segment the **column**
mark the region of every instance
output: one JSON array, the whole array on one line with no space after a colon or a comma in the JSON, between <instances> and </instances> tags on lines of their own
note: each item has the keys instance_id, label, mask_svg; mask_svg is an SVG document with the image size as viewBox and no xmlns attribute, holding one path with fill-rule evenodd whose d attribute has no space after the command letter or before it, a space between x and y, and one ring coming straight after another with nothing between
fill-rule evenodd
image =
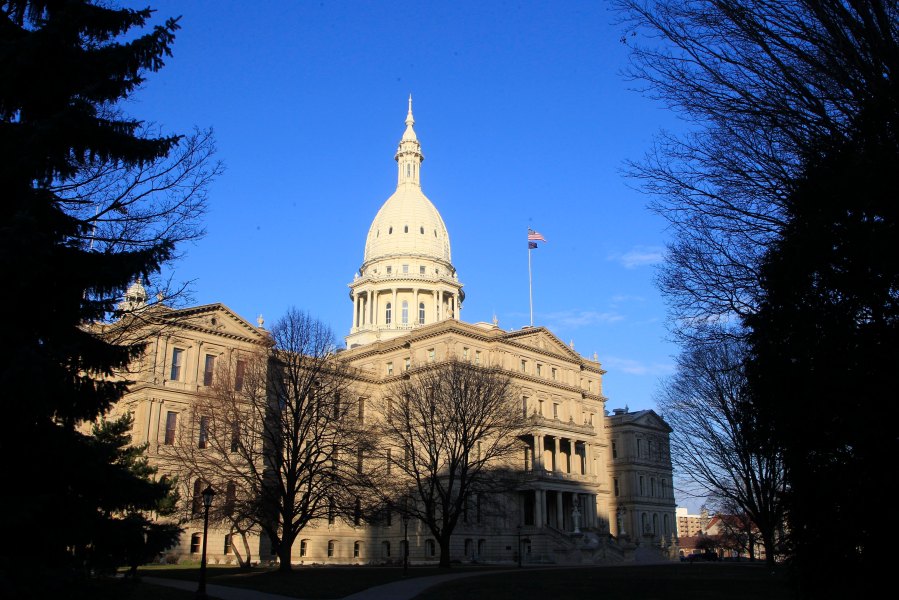
<instances>
[{"instance_id":1,"label":"column","mask_svg":"<svg viewBox=\"0 0 899 600\"><path fill-rule=\"evenodd\" d=\"M560 491L556 491L556 507L557 529L564 531L564 522L563 499L563 493Z\"/></svg>"},{"instance_id":2,"label":"column","mask_svg":"<svg viewBox=\"0 0 899 600\"><path fill-rule=\"evenodd\" d=\"M575 439L569 438L569 444L568 463L567 465L569 474L574 472L573 465L576 455L576 444Z\"/></svg>"},{"instance_id":3,"label":"column","mask_svg":"<svg viewBox=\"0 0 899 600\"><path fill-rule=\"evenodd\" d=\"M375 300L374 291L370 290L368 293L369 297L369 324L374 324L376 316L375 307Z\"/></svg>"},{"instance_id":4,"label":"column","mask_svg":"<svg viewBox=\"0 0 899 600\"><path fill-rule=\"evenodd\" d=\"M560 438L557 436L553 436L554 442L553 458L552 463L552 471L561 471L559 463L560 445Z\"/></svg>"},{"instance_id":5,"label":"column","mask_svg":"<svg viewBox=\"0 0 899 600\"><path fill-rule=\"evenodd\" d=\"M391 321L391 327L395 327L396 323L397 323L400 316L397 304L397 288L392 288Z\"/></svg>"},{"instance_id":6,"label":"column","mask_svg":"<svg viewBox=\"0 0 899 600\"><path fill-rule=\"evenodd\" d=\"M544 450L544 437L539 434L534 434L535 452L535 461L534 463L537 469L540 471L544 470L544 458L543 454Z\"/></svg>"},{"instance_id":7,"label":"column","mask_svg":"<svg viewBox=\"0 0 899 600\"><path fill-rule=\"evenodd\" d=\"M585 454L585 463L584 467L585 475L592 475L592 446L589 442L585 441L584 444Z\"/></svg>"},{"instance_id":8,"label":"column","mask_svg":"<svg viewBox=\"0 0 899 600\"><path fill-rule=\"evenodd\" d=\"M545 492L541 489L535 489L535 526L540 528L544 527L546 521L545 512Z\"/></svg>"},{"instance_id":9,"label":"column","mask_svg":"<svg viewBox=\"0 0 899 600\"><path fill-rule=\"evenodd\" d=\"M434 305L433 314L433 321L436 322L439 320L439 294L437 289L433 290L432 291Z\"/></svg>"},{"instance_id":10,"label":"column","mask_svg":"<svg viewBox=\"0 0 899 600\"><path fill-rule=\"evenodd\" d=\"M419 304L419 288L416 287L414 291L414 308L413 306L414 311L413 313L414 317L412 320L413 323L418 323L419 326L422 325L419 318L420 317Z\"/></svg>"}]
</instances>

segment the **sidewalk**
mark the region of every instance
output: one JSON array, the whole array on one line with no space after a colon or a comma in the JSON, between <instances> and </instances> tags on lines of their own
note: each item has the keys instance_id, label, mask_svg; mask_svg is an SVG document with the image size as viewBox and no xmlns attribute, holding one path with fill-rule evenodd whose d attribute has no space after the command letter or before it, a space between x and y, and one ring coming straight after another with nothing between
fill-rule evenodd
<instances>
[{"instance_id":1,"label":"sidewalk","mask_svg":"<svg viewBox=\"0 0 899 600\"><path fill-rule=\"evenodd\" d=\"M296 598L280 595L261 592L250 589L211 584L207 584L206 589L208 596L222 600L297 600ZM142 576L141 580L146 583L196 592L198 585L197 581L188 581L157 577Z\"/></svg>"}]
</instances>

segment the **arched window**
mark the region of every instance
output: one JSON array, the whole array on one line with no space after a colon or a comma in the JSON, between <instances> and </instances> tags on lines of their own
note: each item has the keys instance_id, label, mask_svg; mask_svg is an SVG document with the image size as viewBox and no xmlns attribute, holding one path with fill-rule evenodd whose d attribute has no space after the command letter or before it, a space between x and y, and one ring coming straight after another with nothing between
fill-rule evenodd
<instances>
[{"instance_id":1,"label":"arched window","mask_svg":"<svg viewBox=\"0 0 899 600\"><path fill-rule=\"evenodd\" d=\"M641 513L641 526L644 533L650 533L650 527L647 513Z\"/></svg>"},{"instance_id":2,"label":"arched window","mask_svg":"<svg viewBox=\"0 0 899 600\"><path fill-rule=\"evenodd\" d=\"M361 557L362 549L362 542L360 541L355 541L354 543L353 554L354 558L359 558Z\"/></svg>"},{"instance_id":3,"label":"arched window","mask_svg":"<svg viewBox=\"0 0 899 600\"><path fill-rule=\"evenodd\" d=\"M419 305L419 323L423 325L424 323L425 325L425 305L422 301Z\"/></svg>"},{"instance_id":4,"label":"arched window","mask_svg":"<svg viewBox=\"0 0 899 600\"><path fill-rule=\"evenodd\" d=\"M329 540L327 546L327 555L329 558L335 556L336 544L336 540Z\"/></svg>"},{"instance_id":5,"label":"arched window","mask_svg":"<svg viewBox=\"0 0 899 600\"><path fill-rule=\"evenodd\" d=\"M652 533L655 535L659 534L658 533L658 514L653 514L652 521Z\"/></svg>"},{"instance_id":6,"label":"arched window","mask_svg":"<svg viewBox=\"0 0 899 600\"><path fill-rule=\"evenodd\" d=\"M302 539L300 543L300 557L304 557L308 556L309 543L309 539Z\"/></svg>"},{"instance_id":7,"label":"arched window","mask_svg":"<svg viewBox=\"0 0 899 600\"><path fill-rule=\"evenodd\" d=\"M392 321L392 304L388 302L386 305L385 322L388 325L390 325Z\"/></svg>"},{"instance_id":8,"label":"arched window","mask_svg":"<svg viewBox=\"0 0 899 600\"><path fill-rule=\"evenodd\" d=\"M409 313L408 306L408 301L403 300L401 307L401 321L404 325L408 324Z\"/></svg>"},{"instance_id":9,"label":"arched window","mask_svg":"<svg viewBox=\"0 0 899 600\"><path fill-rule=\"evenodd\" d=\"M670 526L669 515L665 514L663 517L664 530L663 531L666 536L670 535Z\"/></svg>"}]
</instances>

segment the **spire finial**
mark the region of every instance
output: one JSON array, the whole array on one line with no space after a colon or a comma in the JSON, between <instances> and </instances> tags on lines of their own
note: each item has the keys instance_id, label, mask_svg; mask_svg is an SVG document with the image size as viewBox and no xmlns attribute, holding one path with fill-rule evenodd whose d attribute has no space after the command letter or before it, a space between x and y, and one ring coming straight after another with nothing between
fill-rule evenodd
<instances>
[{"instance_id":1,"label":"spire finial","mask_svg":"<svg viewBox=\"0 0 899 600\"><path fill-rule=\"evenodd\" d=\"M410 93L408 101L408 111L405 123L409 126L414 125L414 120L412 110L412 94Z\"/></svg>"}]
</instances>

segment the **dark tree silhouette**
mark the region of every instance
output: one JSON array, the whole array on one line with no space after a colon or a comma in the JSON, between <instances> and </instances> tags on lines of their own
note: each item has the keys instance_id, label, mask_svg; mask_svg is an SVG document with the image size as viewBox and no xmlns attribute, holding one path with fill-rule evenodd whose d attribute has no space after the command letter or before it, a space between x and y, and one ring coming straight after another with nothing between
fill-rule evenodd
<instances>
[{"instance_id":1,"label":"dark tree silhouette","mask_svg":"<svg viewBox=\"0 0 899 600\"><path fill-rule=\"evenodd\" d=\"M896 201L899 166L899 87L895 75L899 66L899 37L885 46L883 88L871 96L871 105L859 113L850 139L823 139L818 153L809 157L805 173L787 205L788 224L781 239L769 251L762 269L764 299L757 313L746 320L751 329L752 361L749 372L757 407L772 425L772 434L783 443L791 484L788 502L792 537L809 596L852 593L860 583L870 585L882 578L881 562L890 552L888 536L859 515L873 506L890 504L894 495L882 462L899 456L899 443L894 426L897 420L895 372L899 359L899 205ZM822 590L815 576L823 570L840 568L840 585Z\"/></svg>"},{"instance_id":2,"label":"dark tree silhouette","mask_svg":"<svg viewBox=\"0 0 899 600\"><path fill-rule=\"evenodd\" d=\"M90 437L80 432L79 423L97 418L125 393L128 382L108 377L141 355L141 342L120 343L106 338L94 324L111 316L125 287L137 277L145 278L174 256L175 243L200 230L192 220L201 213L205 186L218 168L208 163L211 140L202 134L186 140L142 130L141 123L118 113L114 106L142 84L146 73L162 67L179 25L173 19L144 31L153 11L109 8L106 4L72 0L5 0L0 3L0 190L4 209L0 218L0 278L5 283L0 308L9 317L0 354L0 384L4 392L4 416L11 435L0 436L0 449L7 460L6 476L17 483L0 498L0 509L11 518L4 533L17 541L0 549L1 577L12 581L34 569L67 567L85 555L71 550L98 541L110 511L87 501L103 497L97 487L120 480L113 453L97 452ZM27 582L36 585L65 584L60 577L38 577ZM26 566L13 559L30 556ZM177 200L189 188L187 201ZM176 208L171 215L163 207Z\"/></svg>"}]
</instances>

